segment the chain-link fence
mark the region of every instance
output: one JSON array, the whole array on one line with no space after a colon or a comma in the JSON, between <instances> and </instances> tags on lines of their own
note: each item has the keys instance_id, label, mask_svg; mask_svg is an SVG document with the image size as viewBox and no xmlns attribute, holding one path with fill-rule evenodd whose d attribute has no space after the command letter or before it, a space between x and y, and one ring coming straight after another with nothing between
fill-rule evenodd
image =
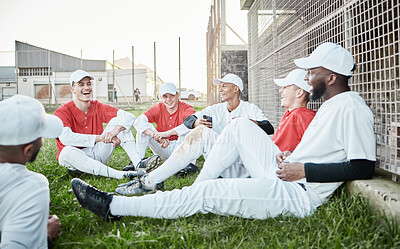
<instances>
[{"instance_id":1,"label":"chain-link fence","mask_svg":"<svg viewBox=\"0 0 400 249\"><path fill-rule=\"evenodd\" d=\"M295 67L293 59L307 56L321 43L329 41L342 45L353 54L357 67L354 76L351 81L352 90L359 92L373 111L375 118L375 130L377 138L377 166L392 173L395 181L400 173L400 114L399 45L400 3L396 0L301 0L297 1L277 0L255 0L248 13L249 47L249 97L250 101L260 106L273 123L277 126L284 111L280 106L279 88L273 83L273 79L285 77ZM322 102L310 102L310 107L317 110Z\"/></svg>"}]
</instances>

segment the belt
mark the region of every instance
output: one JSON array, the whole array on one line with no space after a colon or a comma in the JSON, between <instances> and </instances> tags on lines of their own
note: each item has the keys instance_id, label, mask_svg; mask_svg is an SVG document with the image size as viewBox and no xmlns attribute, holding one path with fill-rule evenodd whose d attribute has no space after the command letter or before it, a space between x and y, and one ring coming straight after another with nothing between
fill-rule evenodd
<instances>
[{"instance_id":1,"label":"belt","mask_svg":"<svg viewBox=\"0 0 400 249\"><path fill-rule=\"evenodd\" d=\"M302 183L298 183L306 192L307 190L304 184Z\"/></svg>"}]
</instances>

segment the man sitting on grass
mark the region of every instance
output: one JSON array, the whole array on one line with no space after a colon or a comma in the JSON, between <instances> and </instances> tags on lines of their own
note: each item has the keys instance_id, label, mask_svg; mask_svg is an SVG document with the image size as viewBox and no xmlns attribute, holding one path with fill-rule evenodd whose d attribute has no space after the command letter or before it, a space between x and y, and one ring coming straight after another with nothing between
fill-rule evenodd
<instances>
[{"instance_id":1,"label":"man sitting on grass","mask_svg":"<svg viewBox=\"0 0 400 249\"><path fill-rule=\"evenodd\" d=\"M59 107L54 114L62 120L64 125L63 132L57 140L57 158L61 166L65 166L70 170L120 179L126 177L136 177L137 171L122 171L111 168L106 165L113 152L114 148L120 145L125 151L135 166L134 170L142 168L148 171L156 167L159 161L159 157L155 156L142 160L137 151L134 137L130 130L136 117L132 114L116 108L109 105L103 104L98 101L91 100L93 91L92 81L94 78L88 73L82 70L77 70L71 74L70 80L71 90L74 96L73 100ZM103 123L108 124L103 132Z\"/></svg>"},{"instance_id":2,"label":"man sitting on grass","mask_svg":"<svg viewBox=\"0 0 400 249\"><path fill-rule=\"evenodd\" d=\"M49 184L47 179L42 175L28 170L25 165L29 162L34 162L43 144L42 137L55 138L61 134L62 128L62 122L55 116L46 114L42 105L38 100L22 95L15 95L10 98L0 102L0 167L1 171L0 178L0 248L51 248L53 241L59 237L61 230L61 223L56 215L49 216Z\"/></svg>"},{"instance_id":3,"label":"man sitting on grass","mask_svg":"<svg viewBox=\"0 0 400 249\"><path fill-rule=\"evenodd\" d=\"M245 118L235 119L224 129L212 148L202 170L193 185L182 189L145 195L140 197L131 197L117 196L97 189L76 178L71 181L72 188L80 204L103 218L111 218L117 216L140 216L160 218L175 218L188 216L198 213L211 213L261 219L288 213L301 217L312 214L316 208L326 202L332 194L345 180L368 179L373 176L376 154L373 114L359 94L351 91L348 82L354 67L352 55L341 46L331 43L324 43L316 48L309 57L295 60L295 65L308 70L305 80L311 85L311 99L316 100L322 97L326 100L307 129L301 141L293 152L281 152L268 136L251 121ZM239 157L252 178L218 179L222 172L233 165Z\"/></svg>"},{"instance_id":4,"label":"man sitting on grass","mask_svg":"<svg viewBox=\"0 0 400 249\"><path fill-rule=\"evenodd\" d=\"M137 130L136 141L137 149L140 157L144 157L147 147L150 147L154 154L160 156L162 160L168 159L174 150L176 148L180 145L189 130L182 124L185 118L195 113L194 108L190 105L183 102L179 101L179 94L174 84L172 83L165 83L160 88L160 94L162 102L155 105L137 118L134 124L135 129ZM193 160L184 170L181 170L181 175L199 172L200 170ZM133 165L124 168L124 170L131 170ZM155 129L152 123L157 124Z\"/></svg>"},{"instance_id":5,"label":"man sitting on grass","mask_svg":"<svg viewBox=\"0 0 400 249\"><path fill-rule=\"evenodd\" d=\"M288 74L284 79L274 79L274 82L280 87L281 101L281 108L287 108L271 140L278 146L281 151L294 151L301 140L305 131L314 117L315 115L315 111L306 107L310 99L309 97L310 87L304 79L307 72L301 69L295 69Z\"/></svg>"}]
</instances>

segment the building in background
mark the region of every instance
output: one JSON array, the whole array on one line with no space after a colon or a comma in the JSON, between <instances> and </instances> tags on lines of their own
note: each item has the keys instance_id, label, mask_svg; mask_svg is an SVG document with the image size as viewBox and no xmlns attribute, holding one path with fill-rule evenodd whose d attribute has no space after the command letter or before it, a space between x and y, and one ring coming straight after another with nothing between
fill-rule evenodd
<instances>
[{"instance_id":1,"label":"building in background","mask_svg":"<svg viewBox=\"0 0 400 249\"><path fill-rule=\"evenodd\" d=\"M212 84L215 78L221 78L227 74L232 73L238 75L243 81L244 89L240 97L243 100L248 100L248 79L247 56L247 44L226 22L226 8L225 4L226 0L212 0L206 36L207 69L207 104L210 105L220 102L220 97L218 87ZM243 45L229 45L226 41L226 28L229 28L243 43Z\"/></svg>"},{"instance_id":2,"label":"building in background","mask_svg":"<svg viewBox=\"0 0 400 249\"><path fill-rule=\"evenodd\" d=\"M15 67L11 66L7 67L0 67L0 101L4 99L8 98L16 94L17 90Z\"/></svg>"},{"instance_id":3,"label":"building in background","mask_svg":"<svg viewBox=\"0 0 400 249\"><path fill-rule=\"evenodd\" d=\"M400 173L400 23L400 2L388 0L332 0L318 1L310 0L298 1L276 0L241 0L241 8L248 11L248 36L249 100L260 107L276 127L284 111L280 106L279 88L273 82L273 78L282 78L295 68L294 59L307 56L319 45L324 42L333 42L341 45L352 53L357 67L351 81L352 90L359 92L373 111L375 120L375 129L377 140L377 166L391 173L393 180L398 181ZM312 101L309 106L317 111L322 101Z\"/></svg>"},{"instance_id":4,"label":"building in background","mask_svg":"<svg viewBox=\"0 0 400 249\"><path fill-rule=\"evenodd\" d=\"M114 102L114 88L116 88L118 95L118 102L123 103L133 103L133 90L139 88L143 96L142 99L146 102L148 94L147 90L146 75L146 69L134 69L134 87L132 83L132 69L124 69L114 66L113 69L107 69L106 60L88 60L71 56L32 45L23 42L15 41L15 67L14 74L15 82L13 90L6 90L9 92L21 94L33 97L45 104L60 104L68 102L72 99L72 95L69 84L69 78L71 73L78 69L82 69L88 72L94 76L93 98L103 102Z\"/></svg>"}]
</instances>

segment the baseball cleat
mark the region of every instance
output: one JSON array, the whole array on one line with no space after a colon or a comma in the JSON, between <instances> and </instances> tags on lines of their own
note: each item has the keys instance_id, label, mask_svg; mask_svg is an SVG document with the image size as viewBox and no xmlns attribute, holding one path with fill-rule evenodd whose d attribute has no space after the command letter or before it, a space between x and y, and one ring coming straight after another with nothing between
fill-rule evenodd
<instances>
[{"instance_id":1,"label":"baseball cleat","mask_svg":"<svg viewBox=\"0 0 400 249\"><path fill-rule=\"evenodd\" d=\"M151 193L155 192L158 190L162 190L164 185L163 182L159 183L154 186L149 186L144 183L144 179L146 175L142 176L137 179L127 183L120 184L115 191L117 194L127 196L131 196L140 194Z\"/></svg>"},{"instance_id":2,"label":"baseball cleat","mask_svg":"<svg viewBox=\"0 0 400 249\"><path fill-rule=\"evenodd\" d=\"M160 156L156 155L154 155L149 157L148 157L141 160L136 167L134 166L132 162L130 162L127 166L123 168L123 171L127 171L134 170L143 169L148 173L152 171L157 168L161 160Z\"/></svg>"},{"instance_id":3,"label":"baseball cleat","mask_svg":"<svg viewBox=\"0 0 400 249\"><path fill-rule=\"evenodd\" d=\"M115 220L121 218L110 213L110 204L114 194L101 191L94 187L77 178L73 178L71 182L72 189L75 195L77 200L81 205L83 207L89 210L95 214L106 220Z\"/></svg>"},{"instance_id":4,"label":"baseball cleat","mask_svg":"<svg viewBox=\"0 0 400 249\"><path fill-rule=\"evenodd\" d=\"M195 164L191 163L189 165L175 174L176 175L180 177L184 177L188 175L193 174L200 172L200 168Z\"/></svg>"},{"instance_id":5,"label":"baseball cleat","mask_svg":"<svg viewBox=\"0 0 400 249\"><path fill-rule=\"evenodd\" d=\"M124 174L124 178L130 178L128 179L132 180L139 175L138 171L128 171Z\"/></svg>"}]
</instances>

